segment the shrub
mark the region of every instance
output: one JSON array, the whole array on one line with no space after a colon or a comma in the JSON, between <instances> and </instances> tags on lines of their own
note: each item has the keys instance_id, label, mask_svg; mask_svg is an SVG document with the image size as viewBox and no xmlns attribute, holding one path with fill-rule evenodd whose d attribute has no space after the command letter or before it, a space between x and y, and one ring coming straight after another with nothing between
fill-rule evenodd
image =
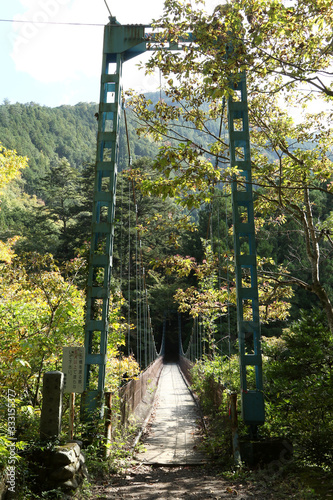
<instances>
[{"instance_id":1,"label":"shrub","mask_svg":"<svg viewBox=\"0 0 333 500\"><path fill-rule=\"evenodd\" d=\"M300 458L309 462L321 465L331 465L333 457L333 424L332 420L333 406L333 385L332 377L333 355L333 339L325 320L325 316L322 311L314 309L309 312L302 311L300 319L283 332L281 338L264 339L263 346L265 361L265 382L266 410L267 417L264 431L272 435L284 435L294 442Z\"/></svg>"}]
</instances>

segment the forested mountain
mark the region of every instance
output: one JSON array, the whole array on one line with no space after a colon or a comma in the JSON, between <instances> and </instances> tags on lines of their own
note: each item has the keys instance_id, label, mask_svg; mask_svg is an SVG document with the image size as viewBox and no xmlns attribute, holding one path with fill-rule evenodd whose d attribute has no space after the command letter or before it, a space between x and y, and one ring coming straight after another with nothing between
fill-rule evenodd
<instances>
[{"instance_id":1,"label":"forested mountain","mask_svg":"<svg viewBox=\"0 0 333 500\"><path fill-rule=\"evenodd\" d=\"M19 104L21 103L11 104L6 100L0 107L0 140L5 147L16 150L18 154L29 157L29 168L23 172L24 190L29 194L37 194L40 180L59 159L66 158L72 167L82 170L85 164L95 161L96 147L97 121L95 115L98 109L98 105L94 103L79 103L74 106L65 105L55 108L41 106L35 103ZM131 156L148 156L154 153L155 148L148 140L136 139L133 123L129 119L129 138L133 148ZM120 145L120 168L127 164L127 144L124 127L122 122Z\"/></svg>"},{"instance_id":2,"label":"forested mountain","mask_svg":"<svg viewBox=\"0 0 333 500\"><path fill-rule=\"evenodd\" d=\"M97 121L95 116L99 106L94 103L79 103L74 106L65 105L55 108L41 106L33 102L25 104L18 103L12 104L5 100L0 107L0 142L7 148L16 150L19 155L28 157L28 167L23 170L21 179L10 185L2 195L2 208L0 212L0 236L3 240L16 235L21 237L15 248L27 251L36 250L43 252L51 251L60 259L72 258L77 250L90 236L90 215L92 203L93 168L96 152ZM129 167L129 158L134 165L136 159L157 157L158 143L148 137L139 137L136 131L137 124L133 114L129 108L126 112L127 120L127 132L125 126L124 114L121 114L118 168L119 172ZM205 136L194 128L186 133L198 143L206 141ZM148 95L154 105L161 97L159 93L152 93ZM217 134L218 124L212 121L211 127Z\"/></svg>"},{"instance_id":3,"label":"forested mountain","mask_svg":"<svg viewBox=\"0 0 333 500\"><path fill-rule=\"evenodd\" d=\"M99 105L92 103L79 103L74 106L61 106L57 108L51 108L34 103L20 104L11 104L6 100L0 107L0 142L7 148L16 150L19 155L28 156L28 167L23 170L21 179L10 186L2 196L2 209L0 215L0 237L4 239L14 235L23 237L17 246L27 250L49 251L51 247L57 255L57 248L63 258L73 256L74 249L79 247L83 240L88 238L90 233L90 221L89 217L92 201L93 166L96 153L97 120L95 115ZM143 156L153 156L156 152L156 145L147 139L141 139L136 136L133 120L128 119L128 136L130 147L129 152L123 116L121 122L119 161L118 167L120 171L129 165L129 153L132 159Z\"/></svg>"},{"instance_id":4,"label":"forested mountain","mask_svg":"<svg viewBox=\"0 0 333 500\"><path fill-rule=\"evenodd\" d=\"M50 108L33 103L23 104L18 103L12 104L5 102L0 108L0 133L1 141L4 146L16 150L20 155L29 156L29 168L25 170L23 177L25 181L25 191L30 194L35 194L40 179L49 171L51 166L60 158L66 158L72 166L79 168L85 163L93 161L96 132L97 127L94 115L98 107L94 104L79 103L75 106L62 106L58 108Z\"/></svg>"}]
</instances>

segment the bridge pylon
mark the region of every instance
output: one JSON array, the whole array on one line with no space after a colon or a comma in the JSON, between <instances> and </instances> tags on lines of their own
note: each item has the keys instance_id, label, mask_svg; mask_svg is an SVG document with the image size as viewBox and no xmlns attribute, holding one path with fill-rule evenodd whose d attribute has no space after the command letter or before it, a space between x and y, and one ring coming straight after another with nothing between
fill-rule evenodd
<instances>
[{"instance_id":1,"label":"bridge pylon","mask_svg":"<svg viewBox=\"0 0 333 500\"><path fill-rule=\"evenodd\" d=\"M235 266L237 306L237 323L239 346L239 355L241 386L241 401L242 415L244 422L255 430L256 426L265 422L264 406L262 364L258 290L256 247L254 216L249 127L246 79L245 71L234 76L231 80L231 94L228 99L228 118L230 165L238 170L232 182L232 204ZM249 388L249 367L254 367L255 373L255 383Z\"/></svg>"}]
</instances>

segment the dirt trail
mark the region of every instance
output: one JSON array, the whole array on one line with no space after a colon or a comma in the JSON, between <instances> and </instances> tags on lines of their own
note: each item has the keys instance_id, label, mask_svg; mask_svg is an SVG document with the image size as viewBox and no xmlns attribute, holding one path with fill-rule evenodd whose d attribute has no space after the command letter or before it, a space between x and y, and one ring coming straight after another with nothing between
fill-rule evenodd
<instances>
[{"instance_id":1,"label":"dirt trail","mask_svg":"<svg viewBox=\"0 0 333 500\"><path fill-rule=\"evenodd\" d=\"M247 500L267 500L317 498L310 496L303 496L301 488L297 482L276 478L272 482L266 474L258 475L256 482L249 479L233 481L225 480L219 476L219 471L211 466L206 465L200 466L156 467L139 464L130 467L124 475L111 476L109 482L93 486L93 498L97 500L192 500L204 500L209 499L220 500L224 499Z\"/></svg>"},{"instance_id":2,"label":"dirt trail","mask_svg":"<svg viewBox=\"0 0 333 500\"><path fill-rule=\"evenodd\" d=\"M202 457L196 449L195 432L198 415L192 412L193 400L180 376L177 366L168 365L165 369L159 385L159 390L149 424L145 430L143 441L147 451L135 454L138 461L132 461L123 474L111 475L108 480L95 483L92 487L92 498L98 500L206 500L210 499L217 500L227 499L244 500L276 500L280 499L307 500L317 500L319 498L305 492L295 476L283 477L286 471L268 469L260 471L244 471L240 474L229 473L226 477L232 479L224 479L221 474L223 469L212 463L202 464Z\"/></svg>"},{"instance_id":3,"label":"dirt trail","mask_svg":"<svg viewBox=\"0 0 333 500\"><path fill-rule=\"evenodd\" d=\"M197 465L207 461L205 457L197 450L198 439L197 434L199 417L195 403L176 365L170 364L165 366L162 372L151 418L149 424L146 428L143 437L144 451L135 455L136 461L129 466L123 475L117 475L110 477L110 482L95 485L93 489L93 499L141 500L198 499L196 500L235 498L239 500L256 497L246 494L245 488L249 491L250 486L241 483L235 484L223 480L213 469L211 465Z\"/></svg>"}]
</instances>

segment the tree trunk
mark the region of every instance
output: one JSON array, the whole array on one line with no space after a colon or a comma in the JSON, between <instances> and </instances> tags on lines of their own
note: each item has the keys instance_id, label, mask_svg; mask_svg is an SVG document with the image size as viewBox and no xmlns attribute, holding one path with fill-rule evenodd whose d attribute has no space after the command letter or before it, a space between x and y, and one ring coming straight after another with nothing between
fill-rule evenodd
<instances>
[{"instance_id":1,"label":"tree trunk","mask_svg":"<svg viewBox=\"0 0 333 500\"><path fill-rule=\"evenodd\" d=\"M319 242L320 238L320 234L316 229L313 219L312 207L309 195L309 191L306 187L304 190L304 196L305 210L302 215L302 220L306 241L306 248L307 256L311 266L312 282L311 287L312 291L316 294L324 308L327 318L330 330L333 335L333 307L326 291L320 281L320 270L319 266L320 262L320 247Z\"/></svg>"}]
</instances>

